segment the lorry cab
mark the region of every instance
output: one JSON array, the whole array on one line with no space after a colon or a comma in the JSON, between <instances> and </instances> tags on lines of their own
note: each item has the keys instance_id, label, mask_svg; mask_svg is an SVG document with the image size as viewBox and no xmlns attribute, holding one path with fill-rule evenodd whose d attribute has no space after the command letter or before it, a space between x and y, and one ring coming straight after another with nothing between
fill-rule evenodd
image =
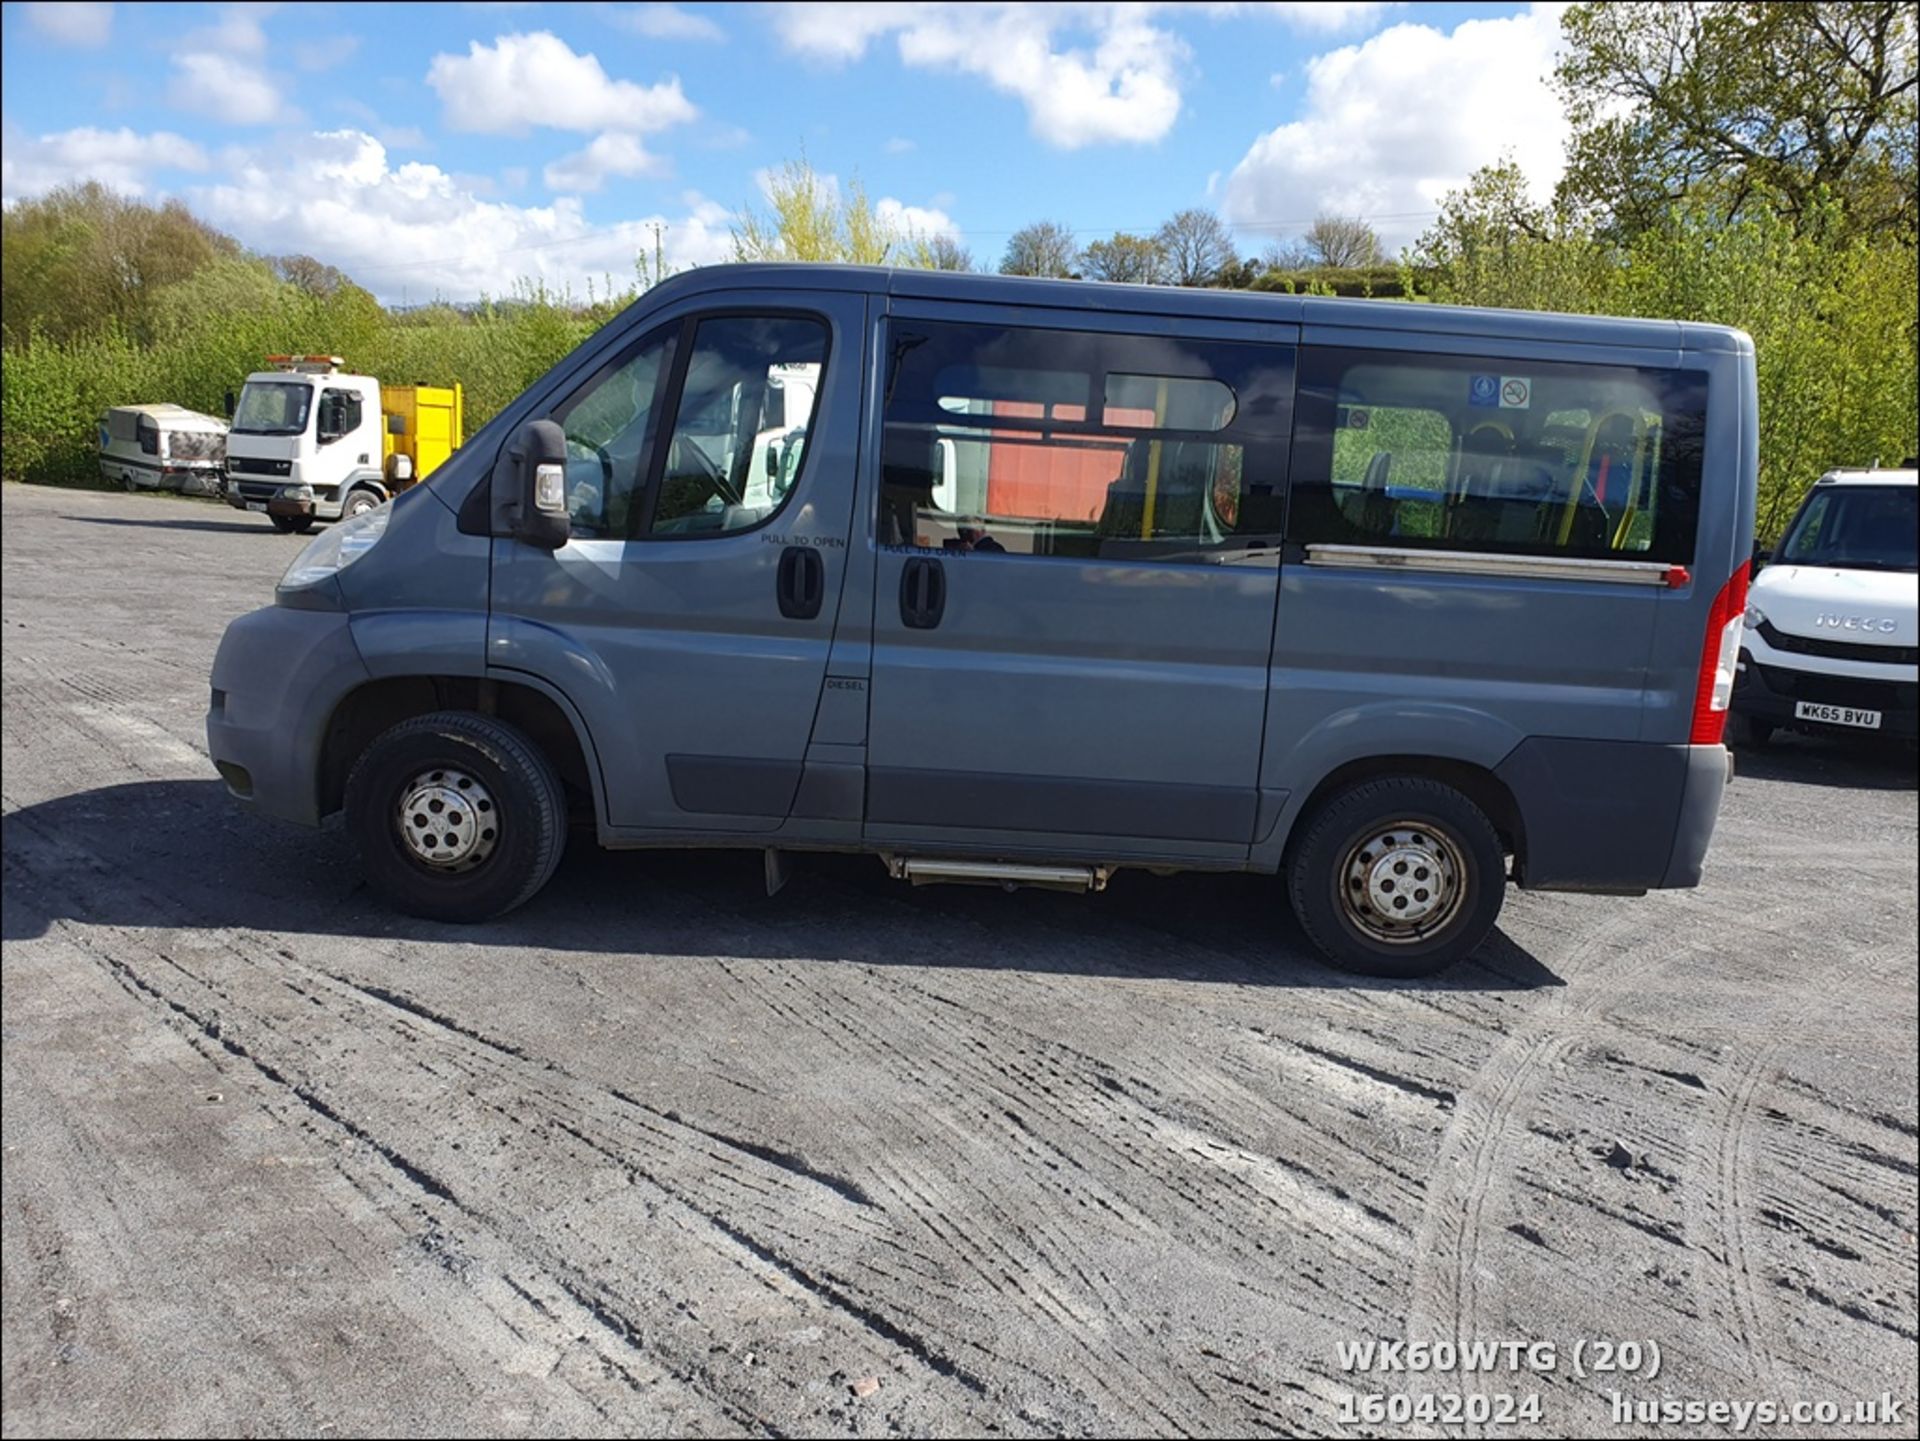
<instances>
[{"instance_id":1,"label":"lorry cab","mask_svg":"<svg viewBox=\"0 0 1920 1441\"><path fill-rule=\"evenodd\" d=\"M228 426L223 420L173 404L114 406L101 414L98 429L101 477L130 491L138 489L171 490L186 494L217 494L223 477Z\"/></svg>"},{"instance_id":2,"label":"lorry cab","mask_svg":"<svg viewBox=\"0 0 1920 1441\"><path fill-rule=\"evenodd\" d=\"M795 850L866 851L902 878L1099 889L1126 867L1279 873L1306 934L1336 963L1377 974L1419 975L1470 954L1494 925L1507 885L1629 894L1697 883L1729 769L1721 739L1746 605L1757 450L1752 343L1739 332L1693 325L861 268L788 266L707 267L658 285L535 384L422 485L321 535L292 563L270 606L231 623L214 664L209 750L232 795L259 813L309 824L343 811L373 886L400 909L452 922L486 921L530 899L557 866L571 819L611 847L726 846L763 850L771 889Z\"/></svg>"},{"instance_id":3,"label":"lorry cab","mask_svg":"<svg viewBox=\"0 0 1920 1441\"><path fill-rule=\"evenodd\" d=\"M235 406L228 444L228 502L236 508L265 514L281 532L305 532L316 522L363 514L430 473L461 442L461 387L385 386L371 376L345 373L340 356L269 356L273 369L249 374Z\"/></svg>"},{"instance_id":4,"label":"lorry cab","mask_svg":"<svg viewBox=\"0 0 1920 1441\"><path fill-rule=\"evenodd\" d=\"M1751 588L1733 703L1732 734L1736 744L1764 746L1777 730L1885 735L1912 741L1920 702L1920 472L1910 466L1902 469L1837 469L1820 476Z\"/></svg>"}]
</instances>

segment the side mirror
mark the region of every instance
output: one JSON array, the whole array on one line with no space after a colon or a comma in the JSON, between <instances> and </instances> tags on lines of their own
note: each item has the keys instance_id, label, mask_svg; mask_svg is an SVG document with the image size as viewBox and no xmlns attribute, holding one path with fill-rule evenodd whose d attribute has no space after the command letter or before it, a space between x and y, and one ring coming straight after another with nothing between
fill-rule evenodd
<instances>
[{"instance_id":1,"label":"side mirror","mask_svg":"<svg viewBox=\"0 0 1920 1441\"><path fill-rule=\"evenodd\" d=\"M227 390L224 395L224 412L227 419L232 420L237 407L236 394L231 390Z\"/></svg>"},{"instance_id":2,"label":"side mirror","mask_svg":"<svg viewBox=\"0 0 1920 1441\"><path fill-rule=\"evenodd\" d=\"M547 550L557 550L570 540L570 521L566 493L566 439L560 424L547 419L523 423L507 446L507 456L514 483L510 533L515 538Z\"/></svg>"}]
</instances>

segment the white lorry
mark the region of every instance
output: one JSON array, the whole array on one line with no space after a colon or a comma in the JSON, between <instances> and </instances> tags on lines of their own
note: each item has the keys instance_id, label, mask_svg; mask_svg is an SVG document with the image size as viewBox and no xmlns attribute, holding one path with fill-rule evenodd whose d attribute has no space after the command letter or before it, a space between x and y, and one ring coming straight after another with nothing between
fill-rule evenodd
<instances>
[{"instance_id":1,"label":"white lorry","mask_svg":"<svg viewBox=\"0 0 1920 1441\"><path fill-rule=\"evenodd\" d=\"M1767 564L1752 581L1731 709L1730 737L1735 745L1763 746L1778 729L1881 734L1912 741L1915 736L1920 688L1920 565L1915 534L1920 530L1920 470L1909 468L1834 470L1820 477Z\"/></svg>"},{"instance_id":2,"label":"white lorry","mask_svg":"<svg viewBox=\"0 0 1920 1441\"><path fill-rule=\"evenodd\" d=\"M234 508L263 513L281 533L308 531L316 521L332 521L368 511L429 474L462 442L463 396L461 386L383 385L372 376L346 373L338 356L269 356L273 369L250 374L234 407L227 443L227 500Z\"/></svg>"}]
</instances>

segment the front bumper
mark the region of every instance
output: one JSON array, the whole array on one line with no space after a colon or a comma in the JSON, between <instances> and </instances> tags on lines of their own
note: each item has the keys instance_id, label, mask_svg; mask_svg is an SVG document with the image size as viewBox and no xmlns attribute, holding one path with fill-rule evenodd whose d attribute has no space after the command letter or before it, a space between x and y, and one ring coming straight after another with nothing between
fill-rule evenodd
<instances>
[{"instance_id":1,"label":"front bumper","mask_svg":"<svg viewBox=\"0 0 1920 1441\"><path fill-rule=\"evenodd\" d=\"M280 494L290 482L256 479L229 475L225 491L226 502L235 509L246 510L255 505L265 504L265 514L272 517L294 520L311 520L317 516L316 501L312 498L293 499Z\"/></svg>"},{"instance_id":2,"label":"front bumper","mask_svg":"<svg viewBox=\"0 0 1920 1441\"><path fill-rule=\"evenodd\" d=\"M260 814L308 825L320 823L319 770L327 725L344 696L370 677L351 636L347 614L274 606L243 615L228 626L214 661L207 725L209 754L235 799Z\"/></svg>"},{"instance_id":3,"label":"front bumper","mask_svg":"<svg viewBox=\"0 0 1920 1441\"><path fill-rule=\"evenodd\" d=\"M1879 735L1911 740L1920 734L1920 682L1898 679L1882 680L1801 670L1756 659L1749 648L1741 649L1731 704L1733 712L1773 725L1855 737ZM1796 716L1796 704L1805 701L1881 712L1881 727L1871 730L1807 720Z\"/></svg>"}]
</instances>

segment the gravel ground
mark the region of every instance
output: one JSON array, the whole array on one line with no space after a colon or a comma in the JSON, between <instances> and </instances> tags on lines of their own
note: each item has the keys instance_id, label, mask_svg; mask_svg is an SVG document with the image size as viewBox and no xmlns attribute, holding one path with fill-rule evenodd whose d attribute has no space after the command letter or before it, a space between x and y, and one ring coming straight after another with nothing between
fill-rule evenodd
<instances>
[{"instance_id":1,"label":"gravel ground","mask_svg":"<svg viewBox=\"0 0 1920 1441\"><path fill-rule=\"evenodd\" d=\"M1632 899L1516 894L1483 957L1432 983L1366 983L1314 965L1271 879L1122 875L1102 898L900 886L870 859L811 859L768 901L756 856L571 852L545 893L503 924L458 930L392 916L366 897L338 828L309 833L241 815L210 773L201 726L209 665L225 621L260 602L301 542L205 502L4 488L4 1412L6 1433L1395 1433L1342 1417L1347 1394L1539 1396L1543 1419L1511 1434L1608 1433L1612 1391L1635 1400L1901 1400L1913 1435L1916 1377L1916 800L1913 756L1795 738L1741 764L1701 889ZM1551 1372L1350 1375L1337 1347L1367 1337L1557 1343ZM1576 1375L1579 1340L1657 1344L1659 1376Z\"/></svg>"}]
</instances>

